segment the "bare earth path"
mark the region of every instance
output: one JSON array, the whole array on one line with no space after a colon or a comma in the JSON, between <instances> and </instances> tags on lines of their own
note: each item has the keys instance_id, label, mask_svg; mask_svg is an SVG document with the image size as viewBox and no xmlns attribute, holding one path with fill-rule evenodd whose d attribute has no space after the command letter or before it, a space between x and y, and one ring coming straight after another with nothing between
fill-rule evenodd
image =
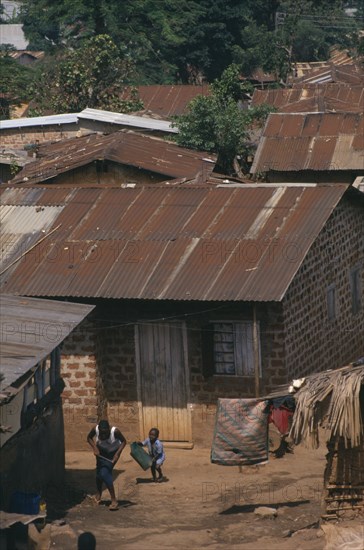
<instances>
[{"instance_id":1,"label":"bare earth path","mask_svg":"<svg viewBox=\"0 0 364 550\"><path fill-rule=\"evenodd\" d=\"M113 475L121 508L115 512L109 511L107 505L108 494L104 493L105 504L97 507L84 494L94 492L94 458L91 452L67 453L67 485L62 495L55 495L56 506L50 511L54 518L65 518L66 525L51 524L51 548L66 550L77 548L77 536L84 531L90 531L97 537L97 550L139 549L143 548L198 549L204 547L213 549L222 548L261 550L289 549L316 550L324 548L323 532L315 525L320 515L320 505L325 457L325 449L310 451L302 447L296 448L294 454L287 455L281 459L271 459L265 466L240 468L218 466L210 463L209 449L178 450L167 448L167 458L164 471L169 480L159 484L149 482L149 472L144 472L130 456L127 446ZM277 517L258 517L253 510L260 506L267 506L279 509Z\"/></svg>"}]
</instances>

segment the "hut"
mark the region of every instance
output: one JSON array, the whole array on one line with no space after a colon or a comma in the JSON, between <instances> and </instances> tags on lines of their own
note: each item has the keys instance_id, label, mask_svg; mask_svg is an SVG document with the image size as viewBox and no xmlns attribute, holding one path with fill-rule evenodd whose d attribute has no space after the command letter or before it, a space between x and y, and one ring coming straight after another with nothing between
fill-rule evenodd
<instances>
[{"instance_id":1,"label":"hut","mask_svg":"<svg viewBox=\"0 0 364 550\"><path fill-rule=\"evenodd\" d=\"M296 407L290 434L296 444L303 443L312 448L318 448L320 428L324 430L326 437L328 452L326 456L327 460L324 476L323 510L322 519L335 519L364 513L364 443L363 430L364 408L364 357L356 362L348 366L311 375L295 384L301 387L295 393ZM290 391L295 391L293 383Z\"/></svg>"}]
</instances>

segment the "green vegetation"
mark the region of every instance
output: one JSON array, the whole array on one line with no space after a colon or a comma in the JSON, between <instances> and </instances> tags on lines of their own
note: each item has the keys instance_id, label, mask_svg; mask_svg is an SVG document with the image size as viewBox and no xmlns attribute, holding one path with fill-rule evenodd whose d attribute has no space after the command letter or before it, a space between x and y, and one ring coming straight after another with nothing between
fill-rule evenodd
<instances>
[{"instance_id":1,"label":"green vegetation","mask_svg":"<svg viewBox=\"0 0 364 550\"><path fill-rule=\"evenodd\" d=\"M56 112L77 112L87 107L126 112L142 108L143 104L138 99L122 100L121 95L132 72L132 63L128 59L122 58L116 45L108 35L98 35L83 42L80 48L73 50L69 50L48 58L47 62L41 65L30 92L40 112L50 109Z\"/></svg>"},{"instance_id":2,"label":"green vegetation","mask_svg":"<svg viewBox=\"0 0 364 550\"><path fill-rule=\"evenodd\" d=\"M246 169L246 158L250 152L249 131L254 123L262 123L271 110L266 105L250 109L242 109L238 101L246 92L251 91L246 84L241 84L239 79L240 71L238 66L232 65L223 72L221 79L214 81L211 86L211 96L198 96L189 104L189 110L186 114L176 118L175 124L179 129L179 134L176 135L175 140L179 145L189 148L218 153L217 169L223 173L230 174L239 173L241 168Z\"/></svg>"},{"instance_id":3,"label":"green vegetation","mask_svg":"<svg viewBox=\"0 0 364 550\"><path fill-rule=\"evenodd\" d=\"M32 76L31 71L27 68L18 64L15 60L10 57L11 49L6 48L1 50L0 51L0 72L1 76L0 83L0 119L4 120L10 118L11 114L11 106L15 106L25 101L28 96L28 86Z\"/></svg>"},{"instance_id":4,"label":"green vegetation","mask_svg":"<svg viewBox=\"0 0 364 550\"><path fill-rule=\"evenodd\" d=\"M157 0L61 0L23 0L21 15L26 35L32 49L44 49L48 51L81 47L84 42L94 36L107 33L118 47L122 59L130 58L136 66L135 84L148 83L194 82L204 77L208 82L220 77L224 69L233 63L238 64L244 74L250 74L257 66L272 72L284 79L294 61L315 61L327 58L330 45L337 44L347 47L353 45L357 30L363 26L363 8L361 0L356 0L349 3L341 0ZM357 10L356 18L348 16L344 10L347 5Z\"/></svg>"}]
</instances>

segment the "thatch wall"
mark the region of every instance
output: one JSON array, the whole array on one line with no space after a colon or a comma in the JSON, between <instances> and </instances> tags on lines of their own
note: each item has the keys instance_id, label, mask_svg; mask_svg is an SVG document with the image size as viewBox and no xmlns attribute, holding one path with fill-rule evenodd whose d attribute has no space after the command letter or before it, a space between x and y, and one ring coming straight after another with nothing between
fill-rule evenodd
<instances>
[{"instance_id":1,"label":"thatch wall","mask_svg":"<svg viewBox=\"0 0 364 550\"><path fill-rule=\"evenodd\" d=\"M364 512L364 439L362 439L360 445L352 448L346 445L344 438L338 437L333 437L328 444L327 464L324 477L324 484L323 517L329 519L344 516L348 516L349 512L354 512L354 515L359 514Z\"/></svg>"}]
</instances>

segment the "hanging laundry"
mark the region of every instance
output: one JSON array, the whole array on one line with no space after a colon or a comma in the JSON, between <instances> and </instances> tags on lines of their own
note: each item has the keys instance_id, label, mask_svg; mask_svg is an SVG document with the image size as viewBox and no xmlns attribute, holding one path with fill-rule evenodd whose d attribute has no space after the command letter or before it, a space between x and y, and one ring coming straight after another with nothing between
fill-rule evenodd
<instances>
[{"instance_id":1,"label":"hanging laundry","mask_svg":"<svg viewBox=\"0 0 364 550\"><path fill-rule=\"evenodd\" d=\"M211 462L216 464L227 465L252 465L262 463L268 461L268 417L269 409L267 401L259 399L218 399L214 436L211 453Z\"/></svg>"},{"instance_id":2,"label":"hanging laundry","mask_svg":"<svg viewBox=\"0 0 364 550\"><path fill-rule=\"evenodd\" d=\"M295 400L290 396L286 396L274 399L271 402L269 418L269 423L273 423L277 428L282 435L287 435L289 431L290 427L290 422L294 413L295 407Z\"/></svg>"},{"instance_id":3,"label":"hanging laundry","mask_svg":"<svg viewBox=\"0 0 364 550\"><path fill-rule=\"evenodd\" d=\"M269 418L269 422L272 422L277 428L282 435L288 434L290 427L290 419L293 415L293 411L288 410L284 406L276 409L272 408L270 414Z\"/></svg>"}]
</instances>

